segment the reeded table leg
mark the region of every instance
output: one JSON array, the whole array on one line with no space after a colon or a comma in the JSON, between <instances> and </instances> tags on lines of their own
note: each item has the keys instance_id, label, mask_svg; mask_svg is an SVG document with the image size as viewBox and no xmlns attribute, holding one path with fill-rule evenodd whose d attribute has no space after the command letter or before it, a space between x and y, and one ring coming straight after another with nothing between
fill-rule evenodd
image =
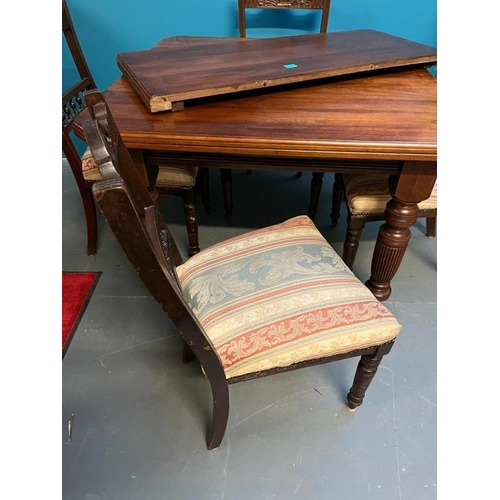
<instances>
[{"instance_id":1,"label":"reeded table leg","mask_svg":"<svg viewBox=\"0 0 500 500\"><path fill-rule=\"evenodd\" d=\"M385 213L385 223L380 228L372 260L371 276L365 284L379 301L386 301L391 295L391 281L394 277L400 265L409 242L411 236L410 227L416 222L417 204L430 196L436 178L437 166L436 162L424 162L406 161L399 176L390 177L390 187L392 199L388 202Z\"/></svg>"}]
</instances>

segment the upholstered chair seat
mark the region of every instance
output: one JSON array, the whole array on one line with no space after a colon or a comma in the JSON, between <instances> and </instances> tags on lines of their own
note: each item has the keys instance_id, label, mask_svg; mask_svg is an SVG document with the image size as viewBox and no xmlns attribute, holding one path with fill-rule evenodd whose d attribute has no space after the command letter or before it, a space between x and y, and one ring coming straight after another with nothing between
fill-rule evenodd
<instances>
[{"instance_id":1,"label":"upholstered chair seat","mask_svg":"<svg viewBox=\"0 0 500 500\"><path fill-rule=\"evenodd\" d=\"M156 190L161 194L173 194L183 197L186 228L188 233L189 247L189 255L193 255L199 251L198 230L196 218L194 194L194 188L198 171L198 167L189 167L161 164L159 166L157 179L155 183ZM96 182L103 180L96 163L92 155L90 148L87 148L82 156L82 171L85 182L91 185Z\"/></svg>"},{"instance_id":2,"label":"upholstered chair seat","mask_svg":"<svg viewBox=\"0 0 500 500\"><path fill-rule=\"evenodd\" d=\"M186 300L215 347L228 379L262 371L335 355L387 342L395 338L401 327L393 316L351 272L307 216L298 216L283 223L250 232L205 249L177 268L177 275Z\"/></svg>"},{"instance_id":3,"label":"upholstered chair seat","mask_svg":"<svg viewBox=\"0 0 500 500\"><path fill-rule=\"evenodd\" d=\"M387 175L379 174L368 175L344 174L343 178L346 200L349 210L352 215L367 214L375 215L384 213L387 202L391 199ZM437 210L437 180L429 198L418 204L419 210Z\"/></svg>"}]
</instances>

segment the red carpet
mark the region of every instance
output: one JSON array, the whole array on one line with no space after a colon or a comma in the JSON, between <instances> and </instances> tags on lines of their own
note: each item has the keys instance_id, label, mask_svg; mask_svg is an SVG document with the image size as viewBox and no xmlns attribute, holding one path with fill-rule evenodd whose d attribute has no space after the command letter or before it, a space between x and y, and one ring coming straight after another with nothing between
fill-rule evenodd
<instances>
[{"instance_id":1,"label":"red carpet","mask_svg":"<svg viewBox=\"0 0 500 500\"><path fill-rule=\"evenodd\" d=\"M63 359L70 343L94 290L100 276L100 272L62 272L62 353Z\"/></svg>"}]
</instances>

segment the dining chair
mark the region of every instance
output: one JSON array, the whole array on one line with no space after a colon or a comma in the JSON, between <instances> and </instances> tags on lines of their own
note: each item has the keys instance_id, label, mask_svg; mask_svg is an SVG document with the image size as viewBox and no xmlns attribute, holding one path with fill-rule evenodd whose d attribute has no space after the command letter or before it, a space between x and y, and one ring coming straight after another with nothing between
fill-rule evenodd
<instances>
[{"instance_id":1,"label":"dining chair","mask_svg":"<svg viewBox=\"0 0 500 500\"><path fill-rule=\"evenodd\" d=\"M84 125L85 135L103 180L94 184L93 191L96 201L115 236L145 285L177 328L183 339L183 362L198 359L212 389L213 412L207 435L207 449L214 449L220 445L226 430L229 412L229 384L314 365L354 357L360 357L346 405L352 411L360 405L384 355L389 352L402 327L396 319L351 272L307 216L298 216L272 226L254 230L210 246L184 262L166 223L152 203L134 168L103 95L97 91L89 91L85 95L93 119Z\"/></svg>"},{"instance_id":2,"label":"dining chair","mask_svg":"<svg viewBox=\"0 0 500 500\"><path fill-rule=\"evenodd\" d=\"M342 200L345 200L347 211L347 227L342 258L348 267L352 269L358 248L362 232L367 222L384 220L384 214L387 203L391 198L389 186L389 176L382 174L336 174L333 189L331 217L332 223L335 228L339 219ZM428 237L436 237L437 205L437 180L429 197L418 204L417 218L426 217L426 233Z\"/></svg>"},{"instance_id":3,"label":"dining chair","mask_svg":"<svg viewBox=\"0 0 500 500\"><path fill-rule=\"evenodd\" d=\"M83 92L97 88L96 84L83 53L68 7L66 0L62 0L62 30L73 61L78 72L79 79L62 93L62 150L73 173L83 202L87 227L87 255L94 255L97 251L97 225L96 210L91 188L94 182L101 180L101 176L88 147L81 155L79 146L72 130L73 120L85 109L86 104L83 98ZM188 235L189 255L199 252L198 231L195 204L194 187L198 169L194 167L181 167L169 165L159 165L156 186L157 191L161 194L178 196L182 198L184 206L185 222Z\"/></svg>"},{"instance_id":4,"label":"dining chair","mask_svg":"<svg viewBox=\"0 0 500 500\"><path fill-rule=\"evenodd\" d=\"M321 11L321 16L319 33L323 33L327 32L331 0L289 0L285 1L263 0L238 0L238 26L240 38L247 38L247 19L248 11L261 10L270 10ZM231 217L234 206L232 188L232 169L220 169L221 177L225 217L227 220ZM322 186L323 172L313 172L311 181L310 200L308 210L308 214L312 219L316 216L320 193ZM203 181L206 186L209 182L208 175L208 171L206 168L203 173L204 177ZM302 176L302 172L298 171L296 175L298 178ZM247 174L251 174L253 170L247 170ZM205 192L209 189L205 187Z\"/></svg>"}]
</instances>

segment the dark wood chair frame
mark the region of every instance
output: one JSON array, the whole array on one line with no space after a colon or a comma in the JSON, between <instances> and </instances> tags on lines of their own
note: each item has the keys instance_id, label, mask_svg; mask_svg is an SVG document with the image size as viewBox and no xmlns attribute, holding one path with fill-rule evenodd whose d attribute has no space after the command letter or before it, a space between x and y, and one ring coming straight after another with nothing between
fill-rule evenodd
<instances>
[{"instance_id":1,"label":"dark wood chair frame","mask_svg":"<svg viewBox=\"0 0 500 500\"><path fill-rule=\"evenodd\" d=\"M97 251L97 225L96 210L91 188L92 183L87 182L83 176L81 156L71 135L73 121L85 107L83 92L89 90L97 88L84 56L65 0L62 0L62 31L81 79L62 94L62 148L76 181L83 203L87 227L87 255L94 255Z\"/></svg>"},{"instance_id":2,"label":"dark wood chair frame","mask_svg":"<svg viewBox=\"0 0 500 500\"><path fill-rule=\"evenodd\" d=\"M289 0L285 1L271 0L238 0L238 14L239 34L240 38L246 38L246 9L270 9L293 10L317 10L321 11L320 33L327 33L331 0ZM232 190L232 169L220 168L224 206L225 220L231 217L234 206ZM317 213L317 209L323 181L324 172L313 172L311 182L309 207L307 212L310 218L314 219ZM210 213L208 188L209 176L207 168L203 168L201 184L204 195L206 210ZM296 175L297 179L302 176L302 172L298 171ZM247 174L251 174L253 170L247 170Z\"/></svg>"},{"instance_id":3,"label":"dark wood chair frame","mask_svg":"<svg viewBox=\"0 0 500 500\"><path fill-rule=\"evenodd\" d=\"M348 267L352 270L361 237L361 234L367 222L380 221L384 221L384 212L376 213L355 214L351 213L347 206L347 226L342 258ZM340 214L341 203L344 199L347 205L347 198L345 192L345 187L342 174L335 174L332 197L332 207L330 215L333 227L336 227ZM436 237L436 231L437 209L426 209L422 210L417 210L415 219L425 217L426 219L426 233L427 237Z\"/></svg>"},{"instance_id":4,"label":"dark wood chair frame","mask_svg":"<svg viewBox=\"0 0 500 500\"><path fill-rule=\"evenodd\" d=\"M108 223L137 272L161 307L177 327L184 341L182 361L188 362L197 358L201 364L211 386L213 399L213 416L207 435L207 447L212 450L221 444L227 425L229 410L229 384L312 365L320 364L352 357L361 357L357 367L352 386L347 396L347 405L352 411L362 404L367 389L371 382L384 355L391 350L394 340L383 344L369 347L330 357L295 364L288 367L272 369L227 379L221 361L213 345L185 300L174 269L182 263L182 258L170 231L151 200L133 165L131 158L123 142L102 94L97 91L89 91L85 96L93 120L86 123L84 129L86 137L104 180L94 184L93 191L96 201Z\"/></svg>"},{"instance_id":5,"label":"dark wood chair frame","mask_svg":"<svg viewBox=\"0 0 500 500\"><path fill-rule=\"evenodd\" d=\"M85 58L70 15L66 0L62 0L62 30L81 79L62 94L62 148L77 183L84 207L87 227L87 255L94 255L97 251L97 239L98 235L95 203L92 193L92 186L95 181L86 180L83 175L81 157L71 135L73 121L86 107L83 93L88 90L97 89L95 82ZM156 190L161 194L181 197L183 201L185 222L188 235L189 255L193 255L200 251L199 244L194 187L156 186ZM151 173L158 174L159 165L151 166Z\"/></svg>"}]
</instances>

